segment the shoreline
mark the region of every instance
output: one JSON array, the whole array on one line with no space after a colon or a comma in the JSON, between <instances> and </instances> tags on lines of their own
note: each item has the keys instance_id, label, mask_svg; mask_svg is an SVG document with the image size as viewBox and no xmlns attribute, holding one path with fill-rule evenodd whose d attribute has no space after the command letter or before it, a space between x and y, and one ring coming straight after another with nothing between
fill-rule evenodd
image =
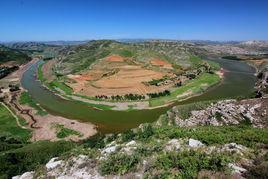
<instances>
[{"instance_id":1,"label":"shoreline","mask_svg":"<svg viewBox=\"0 0 268 179\"><path fill-rule=\"evenodd\" d=\"M22 92L27 90L22 87L21 80L23 75L31 66L40 60L35 58L26 64L21 65L19 70L14 72L7 76L4 80L11 80L12 82L16 80L21 86L21 91L17 92L8 92L7 97L4 103L6 107L14 113L11 113L22 118L27 122L27 126L23 126L22 128L26 128L32 131L32 136L30 140L33 141L48 140L53 141L62 140L56 136L59 131L52 127L52 125L57 124L62 125L66 128L75 131L82 135L70 135L63 139L66 140L77 141L86 139L97 134L97 126L90 123L81 122L77 120L65 118L60 116L49 114L43 116L36 114L37 110L28 105L21 105L18 100ZM38 103L35 104L39 105ZM17 126L21 127L20 125Z\"/></svg>"}]
</instances>

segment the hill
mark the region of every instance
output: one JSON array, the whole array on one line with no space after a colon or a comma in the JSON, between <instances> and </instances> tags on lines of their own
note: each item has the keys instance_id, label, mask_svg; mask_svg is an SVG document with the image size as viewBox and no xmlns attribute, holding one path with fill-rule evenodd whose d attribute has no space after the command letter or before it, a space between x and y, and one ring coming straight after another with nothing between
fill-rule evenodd
<instances>
[{"instance_id":1,"label":"hill","mask_svg":"<svg viewBox=\"0 0 268 179\"><path fill-rule=\"evenodd\" d=\"M13 49L6 47L2 45L0 45L0 65L1 65L7 62L12 62L16 65L20 65L27 62L31 59L28 55L18 50Z\"/></svg>"},{"instance_id":2,"label":"hill","mask_svg":"<svg viewBox=\"0 0 268 179\"><path fill-rule=\"evenodd\" d=\"M20 51L27 54L27 55L35 57L41 56L43 58L52 58L56 56L59 50L63 48L64 47L60 45L56 45L52 43L31 42L15 42L13 43L6 43L5 46L10 47L8 48L18 50Z\"/></svg>"}]
</instances>

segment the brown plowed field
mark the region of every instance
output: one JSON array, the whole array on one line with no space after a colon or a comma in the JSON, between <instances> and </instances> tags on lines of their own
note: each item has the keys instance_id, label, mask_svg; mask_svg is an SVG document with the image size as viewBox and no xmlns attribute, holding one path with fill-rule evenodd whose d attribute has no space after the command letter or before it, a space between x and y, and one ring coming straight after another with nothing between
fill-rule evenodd
<instances>
[{"instance_id":1,"label":"brown plowed field","mask_svg":"<svg viewBox=\"0 0 268 179\"><path fill-rule=\"evenodd\" d=\"M140 64L134 65L124 58L118 55L111 55L91 66L91 70L78 75L68 75L68 77L76 81L76 83L68 83L69 86L73 88L74 92L77 93L88 96L105 95L109 96L114 95L122 95L131 93L136 94L144 94L149 93L158 92L162 91L171 87L171 85L161 86L149 86L143 83L150 81L154 79L161 79L165 75L169 76L173 75L166 72L155 71L147 69Z\"/></svg>"}]
</instances>

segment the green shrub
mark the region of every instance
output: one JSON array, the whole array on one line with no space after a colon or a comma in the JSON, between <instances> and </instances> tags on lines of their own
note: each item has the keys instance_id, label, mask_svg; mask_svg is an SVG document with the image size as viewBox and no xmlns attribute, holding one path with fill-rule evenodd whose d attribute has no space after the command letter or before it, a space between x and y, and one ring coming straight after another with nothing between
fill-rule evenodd
<instances>
[{"instance_id":1,"label":"green shrub","mask_svg":"<svg viewBox=\"0 0 268 179\"><path fill-rule=\"evenodd\" d=\"M131 129L129 130L128 130L122 133L121 136L122 142L127 142L134 139L135 138L135 134Z\"/></svg>"},{"instance_id":2,"label":"green shrub","mask_svg":"<svg viewBox=\"0 0 268 179\"><path fill-rule=\"evenodd\" d=\"M71 129L67 128L64 127L64 125L56 124L52 127L55 127L57 131L57 134L56 134L58 138L65 138L72 135L76 135L80 137L82 137L82 134L77 131L75 131Z\"/></svg>"},{"instance_id":3,"label":"green shrub","mask_svg":"<svg viewBox=\"0 0 268 179\"><path fill-rule=\"evenodd\" d=\"M135 155L131 155L131 156L124 154L115 154L109 156L107 160L101 161L100 165L99 170L102 175L107 175L114 174L121 175L131 171L133 171L136 169L136 165L137 165L139 161L139 157Z\"/></svg>"},{"instance_id":4,"label":"green shrub","mask_svg":"<svg viewBox=\"0 0 268 179\"><path fill-rule=\"evenodd\" d=\"M71 149L75 146L73 143L69 142L61 141L55 142L43 141L39 141L41 142L37 142L26 145L23 147L13 150L4 153L0 155L0 175L4 176L5 175L9 178L27 171L31 171L33 170L39 165L47 163L49 159L58 156L63 153L70 150Z\"/></svg>"},{"instance_id":5,"label":"green shrub","mask_svg":"<svg viewBox=\"0 0 268 179\"><path fill-rule=\"evenodd\" d=\"M207 145L224 144L233 142L244 145L250 147L256 148L258 143L268 144L268 129L252 128L251 126L241 125L237 126L202 126L190 128L186 128L166 127L162 126L161 128L154 128L154 137L159 138L165 138L167 137L171 139L174 138L194 138L201 141Z\"/></svg>"},{"instance_id":6,"label":"green shrub","mask_svg":"<svg viewBox=\"0 0 268 179\"><path fill-rule=\"evenodd\" d=\"M85 146L83 147L90 148L103 148L105 146L105 142L104 140L105 136L101 134L97 133L99 134L97 134L86 140L85 140L83 145Z\"/></svg>"},{"instance_id":7,"label":"green shrub","mask_svg":"<svg viewBox=\"0 0 268 179\"><path fill-rule=\"evenodd\" d=\"M172 152L164 154L159 155L155 160L153 164L148 168L147 172L147 176L159 178L192 178L196 177L198 173L202 170L225 171L227 170L227 164L232 161L227 154L220 154L216 153L210 154L203 153L196 151L190 150L192 151L185 151L176 153Z\"/></svg>"},{"instance_id":8,"label":"green shrub","mask_svg":"<svg viewBox=\"0 0 268 179\"><path fill-rule=\"evenodd\" d=\"M141 128L137 134L136 138L141 140L145 140L152 136L154 134L154 130L151 124L144 124L142 128Z\"/></svg>"}]
</instances>

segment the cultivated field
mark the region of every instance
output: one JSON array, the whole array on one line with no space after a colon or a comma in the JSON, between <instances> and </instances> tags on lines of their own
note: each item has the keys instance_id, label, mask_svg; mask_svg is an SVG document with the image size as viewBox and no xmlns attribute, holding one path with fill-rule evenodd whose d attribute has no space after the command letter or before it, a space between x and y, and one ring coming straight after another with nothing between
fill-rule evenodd
<instances>
[{"instance_id":1,"label":"cultivated field","mask_svg":"<svg viewBox=\"0 0 268 179\"><path fill-rule=\"evenodd\" d=\"M165 77L174 77L174 73L166 72L163 70L154 70L147 66L136 61L131 58L125 58L121 56L117 55L112 55L100 60L91 66L91 69L84 72L78 75L67 75L72 81L66 84L69 86L77 93L88 96L105 95L110 96L114 95L137 94L144 95L148 93L160 92L171 87L171 84L158 86L152 85L147 85L146 82L147 82ZM172 68L172 65L168 62L158 59L150 61L153 65L158 66L161 68Z\"/></svg>"}]
</instances>

